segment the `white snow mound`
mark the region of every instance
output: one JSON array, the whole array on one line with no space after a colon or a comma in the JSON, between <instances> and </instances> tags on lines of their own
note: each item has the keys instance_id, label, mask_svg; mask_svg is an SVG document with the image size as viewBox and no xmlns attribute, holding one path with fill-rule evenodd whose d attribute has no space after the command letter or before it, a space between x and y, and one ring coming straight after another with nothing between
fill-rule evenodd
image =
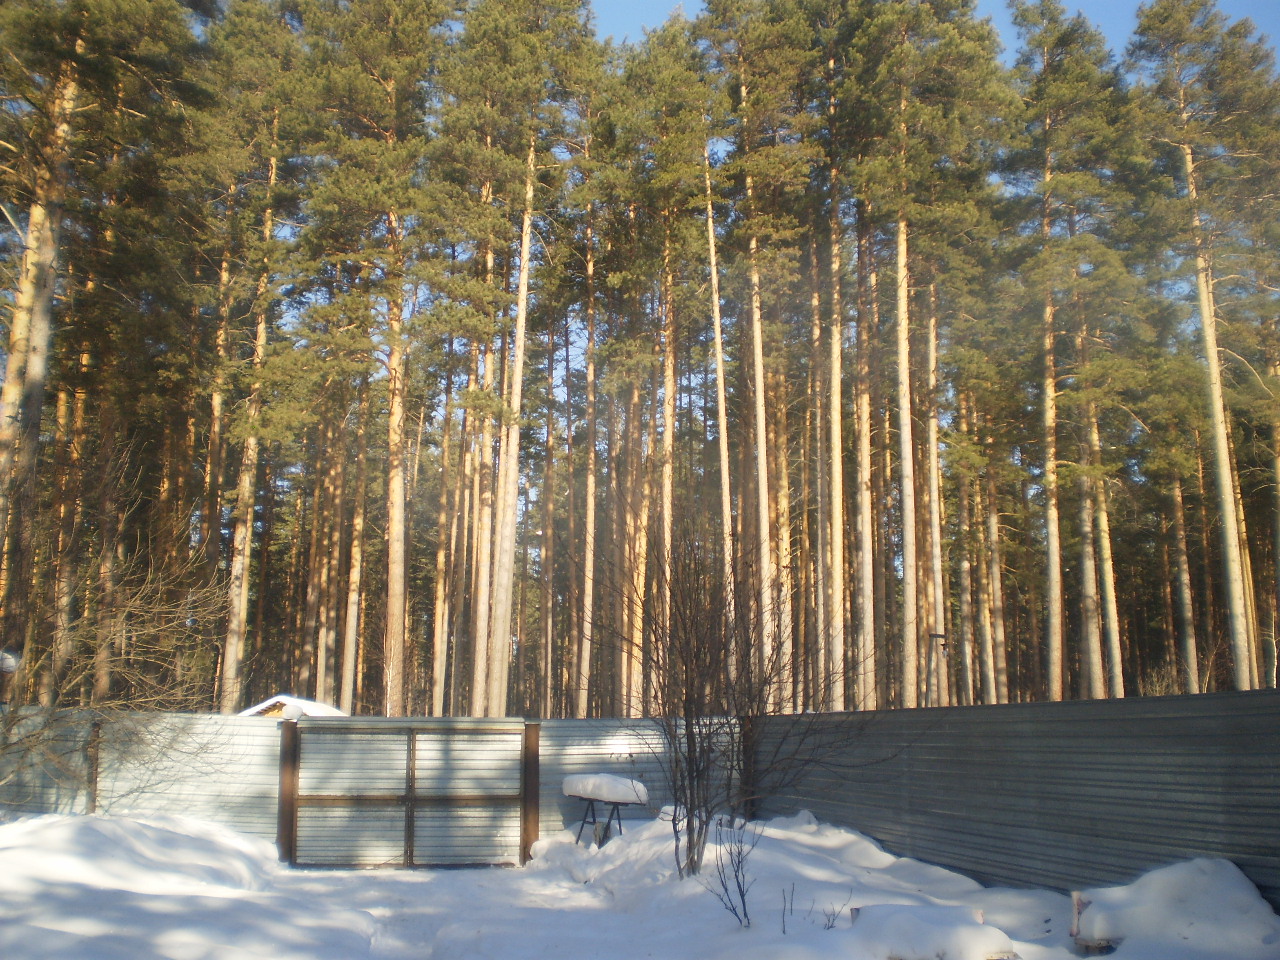
<instances>
[{"instance_id":1,"label":"white snow mound","mask_svg":"<svg viewBox=\"0 0 1280 960\"><path fill-rule=\"evenodd\" d=\"M1083 902L1077 935L1081 942L1106 942L1118 945L1112 958L1157 958L1161 960L1208 960L1215 957L1236 960L1280 960L1280 920L1250 882L1233 863L1223 859L1199 858L1152 870L1129 885L1085 890L1079 894Z\"/></svg>"}]
</instances>

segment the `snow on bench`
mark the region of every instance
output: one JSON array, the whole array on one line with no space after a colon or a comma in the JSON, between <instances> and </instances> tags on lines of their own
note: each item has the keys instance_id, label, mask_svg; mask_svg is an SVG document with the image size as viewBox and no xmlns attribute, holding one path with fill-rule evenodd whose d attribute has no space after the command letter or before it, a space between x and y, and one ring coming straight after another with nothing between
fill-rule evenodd
<instances>
[{"instance_id":1,"label":"snow on bench","mask_svg":"<svg viewBox=\"0 0 1280 960\"><path fill-rule=\"evenodd\" d=\"M594 800L611 804L647 804L649 799L646 786L640 781L609 774L599 773L595 774L579 774L567 776L564 780L562 789L565 796L586 800Z\"/></svg>"},{"instance_id":2,"label":"snow on bench","mask_svg":"<svg viewBox=\"0 0 1280 960\"><path fill-rule=\"evenodd\" d=\"M648 804L648 794L646 786L641 782L610 774L599 773L570 775L563 780L562 790L565 796L586 801L586 808L574 842L579 842L586 825L592 823L594 839L598 846L608 840L612 823L616 822L619 836L622 832L620 806ZM605 822L601 825L596 817L596 802L607 804L609 808Z\"/></svg>"}]
</instances>

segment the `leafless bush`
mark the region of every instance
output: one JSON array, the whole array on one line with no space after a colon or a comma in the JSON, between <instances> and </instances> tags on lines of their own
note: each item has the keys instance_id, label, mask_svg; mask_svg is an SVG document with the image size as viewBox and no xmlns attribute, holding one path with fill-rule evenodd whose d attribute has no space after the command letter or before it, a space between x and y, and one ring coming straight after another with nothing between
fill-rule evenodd
<instances>
[{"instance_id":1,"label":"leafless bush","mask_svg":"<svg viewBox=\"0 0 1280 960\"><path fill-rule=\"evenodd\" d=\"M716 819L715 868L715 883L703 880L704 887L714 894L727 911L743 926L747 927L751 925L748 902L748 894L754 883L747 870L747 860L760 838L759 830L744 820L730 817L727 825L723 816Z\"/></svg>"}]
</instances>

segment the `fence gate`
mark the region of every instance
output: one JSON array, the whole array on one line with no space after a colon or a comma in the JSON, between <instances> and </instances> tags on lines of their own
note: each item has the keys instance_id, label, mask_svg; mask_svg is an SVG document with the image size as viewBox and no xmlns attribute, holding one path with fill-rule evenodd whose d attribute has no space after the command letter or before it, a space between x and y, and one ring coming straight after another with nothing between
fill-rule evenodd
<instances>
[{"instance_id":1,"label":"fence gate","mask_svg":"<svg viewBox=\"0 0 1280 960\"><path fill-rule=\"evenodd\" d=\"M525 858L537 823L537 724L531 725L532 737L526 737L524 720L344 718L310 718L282 724L279 847L282 859L298 865L340 867L514 864Z\"/></svg>"}]
</instances>

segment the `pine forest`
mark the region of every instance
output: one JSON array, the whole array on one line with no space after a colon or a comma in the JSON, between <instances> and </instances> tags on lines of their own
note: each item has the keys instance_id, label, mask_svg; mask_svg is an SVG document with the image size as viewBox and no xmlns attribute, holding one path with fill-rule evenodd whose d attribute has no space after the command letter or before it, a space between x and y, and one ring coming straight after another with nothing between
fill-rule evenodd
<instances>
[{"instance_id":1,"label":"pine forest","mask_svg":"<svg viewBox=\"0 0 1280 960\"><path fill-rule=\"evenodd\" d=\"M0 8L0 344L0 627L14 705L234 712L281 691L370 715L652 716L701 691L729 713L885 709L1274 688L1280 589L1280 88L1271 42L1203 0L1148 0L1123 51L1057 0L1012 0L1017 35L1005 53L971 0L709 0L695 21L677 15L633 45L598 41L586 0L7 0Z\"/></svg>"}]
</instances>

